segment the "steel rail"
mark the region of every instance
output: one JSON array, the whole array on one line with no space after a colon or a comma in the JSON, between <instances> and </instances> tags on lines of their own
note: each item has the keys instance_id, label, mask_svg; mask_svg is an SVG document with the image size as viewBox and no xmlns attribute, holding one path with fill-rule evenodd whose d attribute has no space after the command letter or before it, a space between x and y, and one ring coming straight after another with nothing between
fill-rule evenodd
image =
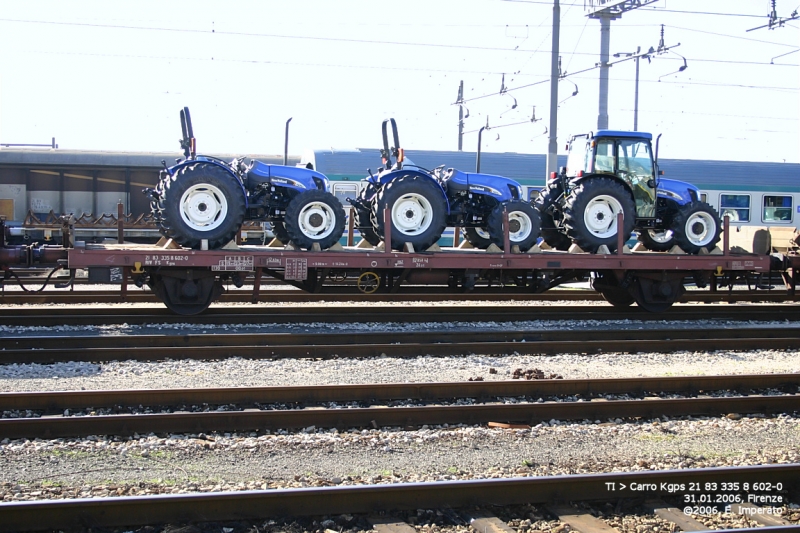
<instances>
[{"instance_id":1,"label":"steel rail","mask_svg":"<svg viewBox=\"0 0 800 533\"><path fill-rule=\"evenodd\" d=\"M313 488L193 494L34 501L0 504L0 532L145 525L160 523L253 520L275 516L336 515L346 513L374 513L379 511L473 507L479 505L545 504L556 501L618 500L622 498L640 498L642 494L636 487L653 487L645 493L649 497L676 497L675 487L711 483L739 483L781 485L780 493L784 495L800 486L800 464L753 466L518 478ZM771 528L759 528L759 531L779 531Z\"/></svg>"},{"instance_id":2,"label":"steel rail","mask_svg":"<svg viewBox=\"0 0 800 533\"><path fill-rule=\"evenodd\" d=\"M800 337L800 331L794 328L778 327L748 327L740 328L724 327L703 329L697 328L684 329L670 328L632 329L597 329L593 328L560 330L440 331L397 331L322 333L255 333L189 334L182 333L153 335L149 334L121 336L7 336L0 340L0 349L26 349L37 350L75 347L81 349L127 347L139 348L170 347L190 348L201 347L227 347L307 345L363 345L401 343L414 345L418 344L490 342L533 343L546 341L625 340L645 341L650 340L664 341L672 339L707 340L718 340L724 338L789 338Z\"/></svg>"},{"instance_id":3,"label":"steel rail","mask_svg":"<svg viewBox=\"0 0 800 533\"><path fill-rule=\"evenodd\" d=\"M800 349L800 330L789 328L740 328L712 330L575 330L502 334L495 332L392 332L334 335L329 334L227 335L188 336L180 334L160 339L151 336L99 337L7 337L0 340L0 364L21 363L36 363L45 364L69 361L97 362L115 360L132 360L147 361L169 359L215 360L230 357L239 357L257 359L300 358L374 357L457 356L467 354L503 355L511 353L529 355L548 355L564 353L590 354L600 352L657 352L709 350Z\"/></svg>"},{"instance_id":4,"label":"steel rail","mask_svg":"<svg viewBox=\"0 0 800 533\"><path fill-rule=\"evenodd\" d=\"M0 318L5 325L35 326L140 324L159 323L224 324L303 323L314 321L330 323L443 322L465 321L580 320L636 320L640 321L724 319L754 321L773 321L800 320L800 306L788 305L761 306L757 305L726 306L686 305L674 307L663 313L646 313L636 306L624 310L603 306L519 306L512 303L503 305L457 305L409 306L394 303L384 306L348 306L345 313L338 306L304 306L300 307L266 306L213 307L204 313L190 317L172 314L167 308L94 307L40 308L0 307Z\"/></svg>"},{"instance_id":5,"label":"steel rail","mask_svg":"<svg viewBox=\"0 0 800 533\"><path fill-rule=\"evenodd\" d=\"M370 402L396 400L410 400L429 401L463 398L491 399L501 397L517 397L580 396L585 399L600 395L619 394L636 395L670 393L695 394L713 391L737 391L743 393L763 389L779 389L789 393L797 393L800 386L800 373L705 376L673 376L601 379L558 379L412 383L397 383L256 387L158 389L7 392L0 393L0 410L42 410L48 412L62 412L66 409L85 408L118 408L131 406L224 405L250 406L258 404L281 403L298 404L329 402Z\"/></svg>"},{"instance_id":6,"label":"steel rail","mask_svg":"<svg viewBox=\"0 0 800 533\"><path fill-rule=\"evenodd\" d=\"M457 301L472 301L476 300L503 301L524 299L534 301L604 301L599 293L589 290L553 290L537 294L515 290L487 292L456 293L439 291L430 288L424 292L409 292L389 294L364 294L352 291L309 293L298 290L262 290L255 301L262 303L287 302L314 302L324 299L328 301L366 302L401 301L439 301L446 299ZM160 303L151 291L130 290L123 296L120 289L112 290L84 290L74 291L54 290L30 293L8 291L0 293L0 304L18 305L51 303L70 304L93 303ZM679 299L679 303L699 302L704 303L733 302L795 302L800 297L781 291L738 291L689 291ZM250 289L229 289L217 300L226 303L253 303L254 297Z\"/></svg>"},{"instance_id":7,"label":"steel rail","mask_svg":"<svg viewBox=\"0 0 800 533\"><path fill-rule=\"evenodd\" d=\"M35 418L0 418L0 438L41 438L46 439L101 435L163 434L295 429L313 426L319 428L390 427L418 427L424 425L459 424L477 425L491 422L531 424L552 420L603 420L619 418L654 418L664 416L714 416L730 413L761 413L766 414L794 412L800 409L800 398L796 395L765 396L753 395L741 397L686 398L675 399L647 398L640 400L615 400L513 404L489 404L448 406L347 408L335 409L304 409L183 412L134 415L130 414L74 417L46 416Z\"/></svg>"}]
</instances>

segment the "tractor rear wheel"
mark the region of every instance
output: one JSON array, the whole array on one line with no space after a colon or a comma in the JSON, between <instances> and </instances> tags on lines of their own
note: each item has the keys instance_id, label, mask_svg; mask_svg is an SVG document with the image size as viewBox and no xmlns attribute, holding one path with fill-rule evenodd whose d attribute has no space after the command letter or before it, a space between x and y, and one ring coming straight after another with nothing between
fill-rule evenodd
<instances>
[{"instance_id":1,"label":"tractor rear wheel","mask_svg":"<svg viewBox=\"0 0 800 533\"><path fill-rule=\"evenodd\" d=\"M539 212L541 223L541 236L546 244L552 248L558 250L568 250L571 244L571 240L563 233L556 226L553 214L553 208L564 190L557 184L550 184L543 189L535 201L536 208Z\"/></svg>"},{"instance_id":2,"label":"tractor rear wheel","mask_svg":"<svg viewBox=\"0 0 800 533\"><path fill-rule=\"evenodd\" d=\"M693 201L681 207L674 219L672 229L676 244L684 251L691 254L697 254L703 247L710 251L719 241L722 229L720 219L715 209L705 202L699 201Z\"/></svg>"},{"instance_id":3,"label":"tractor rear wheel","mask_svg":"<svg viewBox=\"0 0 800 533\"><path fill-rule=\"evenodd\" d=\"M373 246L377 246L381 240L371 220L371 211L369 207L375 199L376 193L376 189L374 184L367 180L363 180L364 185L358 193L357 200L353 205L355 208L355 226L363 239Z\"/></svg>"},{"instance_id":4,"label":"tractor rear wheel","mask_svg":"<svg viewBox=\"0 0 800 533\"><path fill-rule=\"evenodd\" d=\"M162 181L159 220L161 234L188 248L199 248L202 240L208 240L208 249L215 249L225 245L233 239L240 228L245 216L245 194L239 181L236 177L219 166L202 163L184 167L172 176L166 175Z\"/></svg>"},{"instance_id":5,"label":"tractor rear wheel","mask_svg":"<svg viewBox=\"0 0 800 533\"><path fill-rule=\"evenodd\" d=\"M305 249L311 249L314 244L318 244L321 249L328 249L343 236L345 221L345 214L341 202L330 193L320 190L309 190L296 195L287 206L284 224L291 242Z\"/></svg>"},{"instance_id":6,"label":"tractor rear wheel","mask_svg":"<svg viewBox=\"0 0 800 533\"><path fill-rule=\"evenodd\" d=\"M634 228L635 206L631 195L621 183L608 178L589 178L578 185L567 199L564 215L564 221L568 236L584 251L595 252L603 244L611 251L616 250L618 233L622 230L624 241L627 240ZM618 227L617 216L619 212L623 214L622 228Z\"/></svg>"},{"instance_id":7,"label":"tractor rear wheel","mask_svg":"<svg viewBox=\"0 0 800 533\"><path fill-rule=\"evenodd\" d=\"M520 251L527 251L537 243L541 227L540 215L534 206L527 202L515 200L496 205L488 217L488 229L493 243L502 248L504 244L503 212L508 211L508 230L510 245L519 247Z\"/></svg>"},{"instance_id":8,"label":"tractor rear wheel","mask_svg":"<svg viewBox=\"0 0 800 533\"><path fill-rule=\"evenodd\" d=\"M390 207L391 241L393 249L402 250L405 243L411 244L415 250L424 251L438 241L446 226L446 216L447 206L442 192L433 180L416 175L405 175L390 182L381 189L372 215L377 223L378 234L385 237L386 233L383 213L386 208Z\"/></svg>"}]
</instances>

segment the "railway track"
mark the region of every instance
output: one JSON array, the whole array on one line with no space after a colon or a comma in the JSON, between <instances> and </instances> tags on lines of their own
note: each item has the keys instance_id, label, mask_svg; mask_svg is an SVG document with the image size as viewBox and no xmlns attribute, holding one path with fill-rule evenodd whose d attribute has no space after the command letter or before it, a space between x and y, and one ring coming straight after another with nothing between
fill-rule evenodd
<instances>
[{"instance_id":1,"label":"railway track","mask_svg":"<svg viewBox=\"0 0 800 533\"><path fill-rule=\"evenodd\" d=\"M370 517L378 532L413 531L409 525L386 517L376 518L376 514L422 509L443 509L442 514L452 522L471 523L474 531L509 531L509 527L490 515L499 506L530 504L583 532L616 531L586 512L564 504L571 502L638 500L645 507L686 530L698 522L666 503L643 502L644 498L666 498L679 503L687 496L724 494L734 501L729 510L742 512L749 494L766 494L778 496L787 502L800 483L800 464L712 468L579 475L390 484L193 494L33 501L0 504L0 531L55 530L148 525L153 524L218 521L256 521L269 517L339 515L347 513L362 513ZM798 526L785 521L767 531L796 531ZM734 484L740 489L724 491L718 488ZM718 490L704 490L713 484ZM751 488L742 490L744 484Z\"/></svg>"},{"instance_id":2,"label":"railway track","mask_svg":"<svg viewBox=\"0 0 800 533\"><path fill-rule=\"evenodd\" d=\"M155 323L185 323L215 325L229 324L300 323L318 322L331 323L387 323L521 321L526 320L587 320L596 321L623 320L651 321L676 320L709 320L714 319L756 321L788 321L800 320L800 307L792 305L747 305L725 306L688 304L674 307L663 313L647 313L635 306L625 309L594 305L582 306L542 306L486 303L442 305L428 305L398 301L387 305L349 305L345 308L329 305L251 307L247 306L213 307L201 314L190 317L175 314L162 307L120 307L92 306L41 308L0 306L0 321L7 326L102 326L120 324L137 325Z\"/></svg>"},{"instance_id":3,"label":"railway track","mask_svg":"<svg viewBox=\"0 0 800 533\"><path fill-rule=\"evenodd\" d=\"M72 361L101 362L117 360L152 361L170 359L216 360L231 357L260 359L301 358L449 356L478 353L488 355L518 354L523 355L548 355L564 353L639 352L648 351L657 352L709 350L800 349L800 330L795 328L741 327L737 328L679 329L582 329L519 331L402 331L323 333L275 333L175 334L110 336L6 336L0 339L0 364L25 363L47 364Z\"/></svg>"},{"instance_id":4,"label":"railway track","mask_svg":"<svg viewBox=\"0 0 800 533\"><path fill-rule=\"evenodd\" d=\"M635 379L511 381L247 388L0 393L0 410L10 415L15 412L28 412L37 416L0 419L0 435L10 438L56 438L95 435L130 435L134 433L186 433L294 429L298 428L407 427L448 424L531 424L551 420L603 420L619 418L653 418L663 416L700 416L733 413L790 413L800 409L800 374L766 374L760 375L639 378ZM72 416L88 411L110 413L97 416ZM675 398L676 393L691 397Z\"/></svg>"},{"instance_id":5,"label":"railway track","mask_svg":"<svg viewBox=\"0 0 800 533\"><path fill-rule=\"evenodd\" d=\"M319 293L310 293L293 289L262 289L258 296L254 296L251 289L229 289L219 298L219 302L232 303L316 302L323 299L329 301L365 302L440 301L444 299L456 301L495 301L524 300L548 302L553 301L605 301L599 293L585 289L556 289L540 294L521 292L515 288L485 290L477 289L473 292L460 294L429 287L418 291L407 291L399 293L362 294L354 288L323 291ZM95 289L65 290L44 290L37 292L27 292L12 290L0 292L0 304L16 305L39 304L138 303L161 303L152 292L131 287L123 296L119 288L111 290ZM768 303L795 302L800 298L782 289L753 291L742 290L697 291L688 291L679 299L679 303L713 303L764 302ZM37 291L39 287L34 281L25 285Z\"/></svg>"}]
</instances>

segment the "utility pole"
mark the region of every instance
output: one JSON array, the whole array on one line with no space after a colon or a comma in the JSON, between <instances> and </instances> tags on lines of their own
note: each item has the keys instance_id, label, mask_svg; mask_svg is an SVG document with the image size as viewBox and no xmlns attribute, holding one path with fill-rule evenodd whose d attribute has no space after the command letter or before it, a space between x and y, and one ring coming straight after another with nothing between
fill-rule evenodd
<instances>
[{"instance_id":1,"label":"utility pole","mask_svg":"<svg viewBox=\"0 0 800 533\"><path fill-rule=\"evenodd\" d=\"M616 17L604 13L596 17L600 19L601 27L600 67L599 78L599 100L597 126L598 130L604 129L608 129L609 118L608 117L608 96L609 74L610 35L610 28L611 20Z\"/></svg>"},{"instance_id":2,"label":"utility pole","mask_svg":"<svg viewBox=\"0 0 800 533\"><path fill-rule=\"evenodd\" d=\"M611 21L622 16L625 12L654 3L658 0L588 0L588 17L601 20L601 51L600 62L596 65L600 67L598 117L597 125L598 129L607 129L609 124L608 109L608 99L610 32Z\"/></svg>"},{"instance_id":3,"label":"utility pole","mask_svg":"<svg viewBox=\"0 0 800 533\"><path fill-rule=\"evenodd\" d=\"M463 105L459 105L459 111L458 134L458 151L462 151L463 147L463 140L464 120ZM462 79L460 83L457 102L459 104L463 103L463 91L464 83Z\"/></svg>"},{"instance_id":4,"label":"utility pole","mask_svg":"<svg viewBox=\"0 0 800 533\"><path fill-rule=\"evenodd\" d=\"M553 11L553 17L551 67L550 94L550 112L549 135L548 151L546 165L546 180L551 173L557 171L557 120L558 98L559 63L560 19L560 9L559 0L554 0Z\"/></svg>"}]
</instances>

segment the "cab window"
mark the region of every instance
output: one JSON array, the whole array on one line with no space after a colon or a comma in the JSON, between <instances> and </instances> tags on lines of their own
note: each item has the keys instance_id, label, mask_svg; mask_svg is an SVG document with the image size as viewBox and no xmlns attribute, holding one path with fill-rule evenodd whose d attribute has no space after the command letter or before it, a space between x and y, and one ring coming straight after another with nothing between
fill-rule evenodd
<instances>
[{"instance_id":1,"label":"cab window","mask_svg":"<svg viewBox=\"0 0 800 533\"><path fill-rule=\"evenodd\" d=\"M649 179L653 177L653 168L650 150L649 143L636 140L624 140L618 140L617 160L618 170L634 177Z\"/></svg>"},{"instance_id":2,"label":"cab window","mask_svg":"<svg viewBox=\"0 0 800 533\"><path fill-rule=\"evenodd\" d=\"M610 139L600 139L597 143L595 152L594 173L614 173L614 141Z\"/></svg>"}]
</instances>

